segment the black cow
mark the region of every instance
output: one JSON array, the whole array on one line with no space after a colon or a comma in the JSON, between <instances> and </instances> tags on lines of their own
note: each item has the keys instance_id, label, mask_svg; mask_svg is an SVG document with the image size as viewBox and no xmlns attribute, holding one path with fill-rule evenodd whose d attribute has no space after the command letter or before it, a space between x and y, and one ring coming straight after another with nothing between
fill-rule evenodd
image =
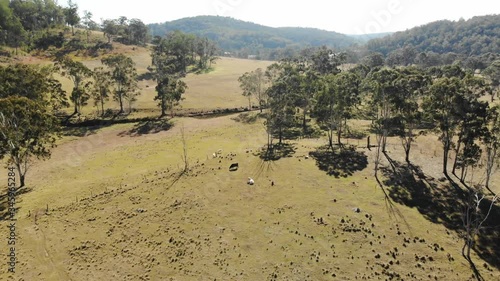
<instances>
[{"instance_id":1,"label":"black cow","mask_svg":"<svg viewBox=\"0 0 500 281\"><path fill-rule=\"evenodd\" d=\"M234 171L238 170L239 166L238 163L232 163L229 168L229 171Z\"/></svg>"}]
</instances>

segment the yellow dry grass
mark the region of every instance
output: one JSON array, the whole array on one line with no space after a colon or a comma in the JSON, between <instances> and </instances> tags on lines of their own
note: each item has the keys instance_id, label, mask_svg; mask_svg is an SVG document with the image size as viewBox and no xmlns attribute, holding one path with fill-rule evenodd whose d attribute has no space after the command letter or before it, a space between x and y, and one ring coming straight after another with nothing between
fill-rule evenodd
<instances>
[{"instance_id":1,"label":"yellow dry grass","mask_svg":"<svg viewBox=\"0 0 500 281\"><path fill-rule=\"evenodd\" d=\"M359 157L365 154L369 165L345 178L335 178L318 168L319 163L308 154L327 142L324 138L289 141L296 149L292 155L273 162L265 162L255 155L266 142L266 134L261 120L250 125L234 122L235 115L209 119L177 118L171 120L173 128L153 133L144 131L148 124L122 124L98 129L84 136L63 138L49 161L34 163L27 180L30 191L18 197L16 254L19 260L12 280L332 280L473 280L469 266L461 256L462 243L458 233L446 224L447 215L433 212L451 210L455 206L438 206L428 209L413 200L414 205L394 202L393 198L385 195L398 196L387 184L382 190L373 176L374 151L362 148L365 140L349 140L350 144L359 144ZM237 76L269 63L227 58L217 62L215 71L208 74L187 76L189 88L182 107L200 110L245 106L247 102L238 92ZM427 175L438 178L441 150L434 135L418 138L411 158ZM473 258L485 280L499 280L498 264L491 264L473 252ZM151 81L142 81L142 94L136 108L155 110ZM185 129L190 170L183 175L181 126ZM389 153L396 161L402 161L402 151L398 139L390 138ZM140 51L134 58L143 71L147 65L148 54ZM11 280L4 265L0 270L0 280ZM0 224L2 237L6 237L8 221L2 220ZM367 129L367 122L351 122L358 130ZM230 163L238 163L240 168L234 172L227 171ZM257 182L252 186L246 184L248 176ZM7 182L5 172L0 174L0 182ZM0 249L5 258L7 248L5 243ZM434 190L444 190L445 186L438 183ZM220 149L220 157L213 158L213 153ZM92 66L99 62L85 62Z\"/></svg>"}]
</instances>

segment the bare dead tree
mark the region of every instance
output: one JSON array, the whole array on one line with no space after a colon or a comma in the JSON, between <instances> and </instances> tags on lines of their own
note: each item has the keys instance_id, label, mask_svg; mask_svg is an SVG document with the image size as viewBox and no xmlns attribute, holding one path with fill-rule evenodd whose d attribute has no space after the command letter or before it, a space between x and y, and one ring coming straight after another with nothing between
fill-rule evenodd
<instances>
[{"instance_id":1,"label":"bare dead tree","mask_svg":"<svg viewBox=\"0 0 500 281\"><path fill-rule=\"evenodd\" d=\"M482 212L481 207L482 202L487 198L480 189L472 190L471 191L467 201L466 202L463 214L464 237L464 244L462 248L462 255L469 263L474 271L477 280L482 280L482 279L470 256L471 249L473 249L475 244L476 238L479 235L483 225L489 217L494 205L498 199L498 195L494 195L491 199L487 212Z\"/></svg>"},{"instance_id":2,"label":"bare dead tree","mask_svg":"<svg viewBox=\"0 0 500 281\"><path fill-rule=\"evenodd\" d=\"M183 148L182 160L184 164L183 171L183 173L186 173L188 171L189 167L188 157L187 142L185 132L184 124L182 124L180 128L181 138L181 140Z\"/></svg>"}]
</instances>

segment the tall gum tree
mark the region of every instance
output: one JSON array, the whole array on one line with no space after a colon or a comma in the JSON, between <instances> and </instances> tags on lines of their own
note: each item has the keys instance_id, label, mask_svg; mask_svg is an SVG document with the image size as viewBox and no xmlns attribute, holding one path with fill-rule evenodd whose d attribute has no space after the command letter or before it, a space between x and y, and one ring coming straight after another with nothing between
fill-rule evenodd
<instances>
[{"instance_id":1,"label":"tall gum tree","mask_svg":"<svg viewBox=\"0 0 500 281\"><path fill-rule=\"evenodd\" d=\"M50 149L54 147L56 139L54 134L58 131L58 121L53 115L48 112L46 107L42 103L31 100L25 97L13 96L5 98L0 98L0 159L7 158L7 165L12 164L16 168L19 179L19 188L25 187L25 178L33 158L42 159L46 159L50 157Z\"/></svg>"},{"instance_id":2,"label":"tall gum tree","mask_svg":"<svg viewBox=\"0 0 500 281\"><path fill-rule=\"evenodd\" d=\"M120 109L119 114L124 113L124 105L125 95L132 94L136 91L137 87L137 73L134 61L129 57L122 54L116 54L102 59L102 63L110 68L111 76L113 81L115 85L115 89L113 97L119 103Z\"/></svg>"},{"instance_id":3,"label":"tall gum tree","mask_svg":"<svg viewBox=\"0 0 500 281\"><path fill-rule=\"evenodd\" d=\"M73 88L71 93L70 98L74 105L74 114L78 114L81 112L81 108L86 105L86 103L90 96L87 90L89 85L90 81L86 80L92 76L92 71L82 63L74 60L68 57L61 57L56 60L56 65L60 70L62 75L68 77L73 83Z\"/></svg>"}]
</instances>

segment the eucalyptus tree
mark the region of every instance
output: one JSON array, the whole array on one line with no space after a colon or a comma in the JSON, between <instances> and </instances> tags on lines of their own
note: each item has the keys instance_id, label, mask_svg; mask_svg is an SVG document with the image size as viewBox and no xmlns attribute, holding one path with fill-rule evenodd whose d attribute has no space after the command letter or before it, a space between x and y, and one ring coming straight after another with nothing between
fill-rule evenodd
<instances>
[{"instance_id":1,"label":"eucalyptus tree","mask_svg":"<svg viewBox=\"0 0 500 281\"><path fill-rule=\"evenodd\" d=\"M484 70L482 74L486 76L490 82L491 86L492 86L491 97L491 101L493 102L495 94L499 91L500 83L500 60L495 60Z\"/></svg>"},{"instance_id":2,"label":"eucalyptus tree","mask_svg":"<svg viewBox=\"0 0 500 281\"><path fill-rule=\"evenodd\" d=\"M93 75L94 81L92 91L92 95L94 100L94 104L99 112L99 104L101 107L101 116L105 115L104 103L109 100L109 97L111 92L112 82L111 73L107 70L102 67L96 67L93 71Z\"/></svg>"},{"instance_id":3,"label":"eucalyptus tree","mask_svg":"<svg viewBox=\"0 0 500 281\"><path fill-rule=\"evenodd\" d=\"M366 89L369 91L369 100L370 106L372 106L375 112L373 123L376 134L380 144L379 146L382 152L386 153L386 147L387 137L391 129L391 122L396 110L393 106L394 100L399 94L400 90L397 82L400 78L400 74L396 69L382 68L380 69L375 69L369 74L365 80Z\"/></svg>"},{"instance_id":4,"label":"eucalyptus tree","mask_svg":"<svg viewBox=\"0 0 500 281\"><path fill-rule=\"evenodd\" d=\"M124 99L127 98L126 95L134 95L138 87L137 84L137 73L134 62L131 58L126 56L122 54L115 54L117 55L112 55L101 60L103 64L110 68L111 72L111 77L115 85L115 88L113 98L119 102L120 109L119 114L124 113Z\"/></svg>"},{"instance_id":5,"label":"eucalyptus tree","mask_svg":"<svg viewBox=\"0 0 500 281\"><path fill-rule=\"evenodd\" d=\"M128 24L127 29L128 40L130 44L144 45L147 43L148 39L148 35L149 31L147 26L139 19L133 19L130 20Z\"/></svg>"},{"instance_id":6,"label":"eucalyptus tree","mask_svg":"<svg viewBox=\"0 0 500 281\"><path fill-rule=\"evenodd\" d=\"M326 128L328 139L328 145L333 151L334 130L337 134L337 143L342 148L341 136L344 132L346 124L346 120L352 116L352 111L360 102L360 87L361 79L355 72L342 72L339 74L326 76L324 80L324 87L322 91L320 91L314 111L315 116L320 123Z\"/></svg>"},{"instance_id":7,"label":"eucalyptus tree","mask_svg":"<svg viewBox=\"0 0 500 281\"><path fill-rule=\"evenodd\" d=\"M108 39L108 43L111 43L113 39L114 38L118 35L119 31L119 27L116 21L111 19L104 19L106 20L102 20L101 27L104 36Z\"/></svg>"},{"instance_id":8,"label":"eucalyptus tree","mask_svg":"<svg viewBox=\"0 0 500 281\"><path fill-rule=\"evenodd\" d=\"M34 157L41 160L50 158L50 149L55 146L55 136L57 132L59 122L42 102L21 96L11 96L4 98L0 98L0 160L6 158L7 164L11 164L16 168L19 179L19 188L25 187L25 178Z\"/></svg>"},{"instance_id":9,"label":"eucalyptus tree","mask_svg":"<svg viewBox=\"0 0 500 281\"><path fill-rule=\"evenodd\" d=\"M488 102L480 100L487 91L487 87L483 78L475 77L469 72L461 81L461 90L456 93L455 103L456 111L456 118L459 122L457 132L458 137L454 146L455 154L455 158L452 169L452 173L455 174L455 170L459 165L461 168L461 174L460 179L464 182L468 166L474 166L478 161L481 154L481 149L477 142L487 134L487 114Z\"/></svg>"},{"instance_id":10,"label":"eucalyptus tree","mask_svg":"<svg viewBox=\"0 0 500 281\"><path fill-rule=\"evenodd\" d=\"M267 102L266 87L267 87L266 83L266 79L264 71L260 68L253 71L244 73L243 75L238 78L239 83L242 90L242 95L248 98L249 104L249 110L251 110L251 101L252 97L256 99L259 105L260 112L262 112L263 107L265 107Z\"/></svg>"},{"instance_id":11,"label":"eucalyptus tree","mask_svg":"<svg viewBox=\"0 0 500 281\"><path fill-rule=\"evenodd\" d=\"M316 99L319 92L322 87L321 82L322 78L318 73L314 71L309 67L305 66L301 66L299 75L300 79L300 86L298 90L295 94L296 105L302 109L302 128L304 135L307 130L307 116L310 110L314 107L316 103Z\"/></svg>"},{"instance_id":12,"label":"eucalyptus tree","mask_svg":"<svg viewBox=\"0 0 500 281\"><path fill-rule=\"evenodd\" d=\"M37 101L53 111L69 106L67 99L66 93L62 88L61 83L53 77L54 71L53 67L44 67L22 64L13 64L5 66L0 65L0 89L0 98L6 98L10 96L18 96L25 97L31 100Z\"/></svg>"},{"instance_id":13,"label":"eucalyptus tree","mask_svg":"<svg viewBox=\"0 0 500 281\"><path fill-rule=\"evenodd\" d=\"M67 24L71 26L72 31L72 35L75 35L74 31L74 27L80 23L80 17L78 13L78 5L70 0L68 0L68 6L64 11L65 19Z\"/></svg>"},{"instance_id":14,"label":"eucalyptus tree","mask_svg":"<svg viewBox=\"0 0 500 281\"><path fill-rule=\"evenodd\" d=\"M157 83L156 90L157 94L153 99L159 101L158 105L161 109L161 117L166 116L166 112L169 107L172 111L172 117L174 107L182 99L182 95L185 91L187 87L186 83L179 79L185 77L187 68L187 62L190 52L187 46L182 45L188 43L188 36L180 32L170 33L166 38L155 37L154 46L152 49L152 68L150 68Z\"/></svg>"},{"instance_id":15,"label":"eucalyptus tree","mask_svg":"<svg viewBox=\"0 0 500 281\"><path fill-rule=\"evenodd\" d=\"M335 74L340 72L339 66L346 60L346 53L336 53L332 50L324 46L322 46L308 58L307 58L310 62L310 66L312 70L316 72L320 75Z\"/></svg>"},{"instance_id":16,"label":"eucalyptus tree","mask_svg":"<svg viewBox=\"0 0 500 281\"><path fill-rule=\"evenodd\" d=\"M453 144L453 139L456 135L456 131L459 125L459 121L456 117L455 95L461 91L461 82L459 78L455 77L443 77L441 78L437 78L429 88L429 94L424 98L423 107L427 114L436 125L434 129L439 135L439 140L441 141L443 148L442 172L447 176L448 176L447 166L448 166L449 153Z\"/></svg>"},{"instance_id":17,"label":"eucalyptus tree","mask_svg":"<svg viewBox=\"0 0 500 281\"><path fill-rule=\"evenodd\" d=\"M485 180L485 187L491 191L490 186L491 177L495 171L498 166L498 157L500 154L500 105L496 105L489 108L488 111L487 128L488 130L486 136L482 139L486 150L486 167L485 171L486 175Z\"/></svg>"},{"instance_id":18,"label":"eucalyptus tree","mask_svg":"<svg viewBox=\"0 0 500 281\"><path fill-rule=\"evenodd\" d=\"M420 101L426 93L427 89L431 82L430 78L423 72L412 67L400 69L400 76L395 82L395 84L398 89L398 94L391 99L392 104L395 110L395 115L393 125L396 125L396 134L400 137L403 148L405 152L405 160L408 164L410 161L410 153L412 144L415 140L416 136L415 131L416 127L422 120L423 113L420 109L419 104Z\"/></svg>"},{"instance_id":19,"label":"eucalyptus tree","mask_svg":"<svg viewBox=\"0 0 500 281\"><path fill-rule=\"evenodd\" d=\"M202 70L210 68L212 63L218 58L215 56L217 49L216 44L212 41L205 37L206 38L195 38L193 42L192 41L194 52L198 57L198 68Z\"/></svg>"},{"instance_id":20,"label":"eucalyptus tree","mask_svg":"<svg viewBox=\"0 0 500 281\"><path fill-rule=\"evenodd\" d=\"M92 19L93 14L89 11L86 11L85 9L84 14L83 20L83 24L85 27L86 31L87 43L91 42L90 41L90 37L92 30L95 30L97 26L97 24Z\"/></svg>"},{"instance_id":21,"label":"eucalyptus tree","mask_svg":"<svg viewBox=\"0 0 500 281\"><path fill-rule=\"evenodd\" d=\"M72 114L77 114L81 112L81 108L86 105L87 102L90 97L88 90L88 88L90 81L86 80L92 76L92 71L82 63L74 60L66 56L57 59L55 64L58 69L60 69L62 75L68 77L73 83L73 88L71 93L70 98L74 105L74 113Z\"/></svg>"},{"instance_id":22,"label":"eucalyptus tree","mask_svg":"<svg viewBox=\"0 0 500 281\"><path fill-rule=\"evenodd\" d=\"M176 79L170 76L165 76L159 80L156 88L157 94L154 99L159 101L159 105L161 109L161 117L166 116L167 109L171 109L171 117L175 116L173 112L175 106L177 105L182 98L182 94L184 93L187 88L187 84L182 80Z\"/></svg>"},{"instance_id":23,"label":"eucalyptus tree","mask_svg":"<svg viewBox=\"0 0 500 281\"><path fill-rule=\"evenodd\" d=\"M294 93L300 92L301 82L300 73L293 63L287 62L282 62L280 65L280 70L277 77L266 91L268 98L268 103L269 111L266 120L266 125L270 141L268 141L268 149L274 136L278 136L278 144L282 145L283 142L285 129L293 124L295 112L295 106Z\"/></svg>"}]
</instances>

